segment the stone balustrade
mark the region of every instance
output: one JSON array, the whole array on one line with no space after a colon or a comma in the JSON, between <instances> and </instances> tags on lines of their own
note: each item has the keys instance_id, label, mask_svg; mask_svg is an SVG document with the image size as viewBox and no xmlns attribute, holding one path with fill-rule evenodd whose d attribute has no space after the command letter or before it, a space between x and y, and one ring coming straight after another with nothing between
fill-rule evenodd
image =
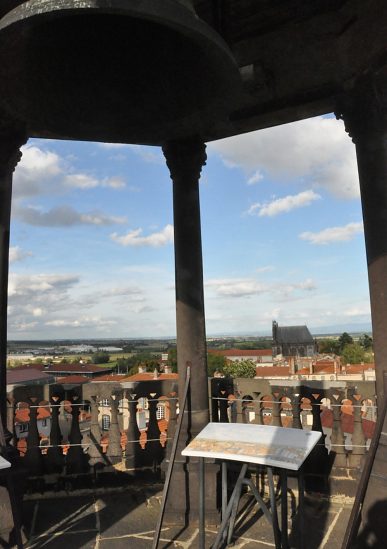
<instances>
[{"instance_id":1,"label":"stone balustrade","mask_svg":"<svg viewBox=\"0 0 387 549\"><path fill-rule=\"evenodd\" d=\"M81 475L95 476L101 472L123 471L134 476L145 471L157 472L168 451L175 427L178 410L176 380L151 380L153 381L126 383L92 382L77 386L63 385L16 387L8 394L7 426L13 437L12 443L18 450L29 477L43 479L48 483ZM307 467L309 474L352 477L351 471L357 471L371 439L376 417L375 387L373 382L357 382L356 386L343 382L309 382L288 380L242 379L215 378L210 381L211 421L265 424L301 429L313 429L321 432L321 440L308 460Z\"/></svg>"},{"instance_id":2,"label":"stone balustrade","mask_svg":"<svg viewBox=\"0 0 387 549\"><path fill-rule=\"evenodd\" d=\"M215 378L211 381L212 413L211 421L253 423L294 428L312 429L321 432L321 439L306 463L306 468L309 474L320 475L325 477L353 479L370 444L376 421L375 383L362 381L346 382L290 380L240 379Z\"/></svg>"}]
</instances>

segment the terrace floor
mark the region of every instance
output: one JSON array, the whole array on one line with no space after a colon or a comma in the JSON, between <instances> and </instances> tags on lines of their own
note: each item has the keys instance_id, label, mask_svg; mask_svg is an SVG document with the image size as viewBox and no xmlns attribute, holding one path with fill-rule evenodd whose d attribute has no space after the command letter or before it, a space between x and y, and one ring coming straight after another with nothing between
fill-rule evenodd
<instances>
[{"instance_id":1,"label":"terrace floor","mask_svg":"<svg viewBox=\"0 0 387 549\"><path fill-rule=\"evenodd\" d=\"M32 496L24 502L25 529L26 549L62 549L71 547L75 549L143 549L151 547L156 523L159 516L162 490L162 484L138 484L114 489L98 488L94 490L66 492L40 495L38 499ZM339 498L329 500L315 494L306 496L305 507L305 549L339 549L342 541L351 509L352 501ZM241 515L235 533L235 549L266 549L274 546L272 530L264 516L258 516L251 505L249 495L245 494L240 505ZM158 549L175 548L187 549L198 547L199 540L197 527L183 528L164 524ZM216 528L207 527L205 547L209 548L215 539ZM289 537L290 547L299 547L297 537L292 530L292 519L289 517ZM294 498L290 491L289 496L289 508Z\"/></svg>"}]
</instances>

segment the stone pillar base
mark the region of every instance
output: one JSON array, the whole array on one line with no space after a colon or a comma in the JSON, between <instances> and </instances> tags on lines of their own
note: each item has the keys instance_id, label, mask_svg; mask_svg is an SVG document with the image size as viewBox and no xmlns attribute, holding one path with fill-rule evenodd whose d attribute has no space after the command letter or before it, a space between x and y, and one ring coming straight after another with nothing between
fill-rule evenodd
<instances>
[{"instance_id":1,"label":"stone pillar base","mask_svg":"<svg viewBox=\"0 0 387 549\"><path fill-rule=\"evenodd\" d=\"M171 488L168 495L164 518L164 524L183 525L198 526L199 522L199 463L191 461L189 463L175 462L171 482ZM220 499L221 471L220 464L214 463L206 463L205 468L205 515L206 525L216 526L220 524ZM163 467L164 472L168 466L168 462L164 462Z\"/></svg>"}]
</instances>

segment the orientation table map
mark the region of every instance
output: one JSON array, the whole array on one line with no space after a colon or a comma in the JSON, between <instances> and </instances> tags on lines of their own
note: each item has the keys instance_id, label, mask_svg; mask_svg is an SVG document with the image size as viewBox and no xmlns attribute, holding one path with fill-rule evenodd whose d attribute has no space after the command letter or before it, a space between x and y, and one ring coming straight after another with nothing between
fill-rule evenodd
<instances>
[{"instance_id":1,"label":"orientation table map","mask_svg":"<svg viewBox=\"0 0 387 549\"><path fill-rule=\"evenodd\" d=\"M321 437L321 433L316 431L251 424L227 423L209 423L190 443L182 452L182 455L246 462L284 468L297 471Z\"/></svg>"}]
</instances>

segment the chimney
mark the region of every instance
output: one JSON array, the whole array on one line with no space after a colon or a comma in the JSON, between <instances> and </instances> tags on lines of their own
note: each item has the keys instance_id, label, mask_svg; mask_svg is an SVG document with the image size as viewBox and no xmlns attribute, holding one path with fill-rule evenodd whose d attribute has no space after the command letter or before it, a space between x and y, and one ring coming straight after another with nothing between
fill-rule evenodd
<instances>
[{"instance_id":1,"label":"chimney","mask_svg":"<svg viewBox=\"0 0 387 549\"><path fill-rule=\"evenodd\" d=\"M153 374L153 379L157 380L159 376L159 372L158 372L157 368L155 368Z\"/></svg>"},{"instance_id":2,"label":"chimney","mask_svg":"<svg viewBox=\"0 0 387 549\"><path fill-rule=\"evenodd\" d=\"M145 373L146 371L146 369L142 363L141 362L138 366L138 373Z\"/></svg>"},{"instance_id":3,"label":"chimney","mask_svg":"<svg viewBox=\"0 0 387 549\"><path fill-rule=\"evenodd\" d=\"M171 367L170 365L166 363L164 366L164 372L165 374L169 374L173 373L171 371Z\"/></svg>"}]
</instances>

